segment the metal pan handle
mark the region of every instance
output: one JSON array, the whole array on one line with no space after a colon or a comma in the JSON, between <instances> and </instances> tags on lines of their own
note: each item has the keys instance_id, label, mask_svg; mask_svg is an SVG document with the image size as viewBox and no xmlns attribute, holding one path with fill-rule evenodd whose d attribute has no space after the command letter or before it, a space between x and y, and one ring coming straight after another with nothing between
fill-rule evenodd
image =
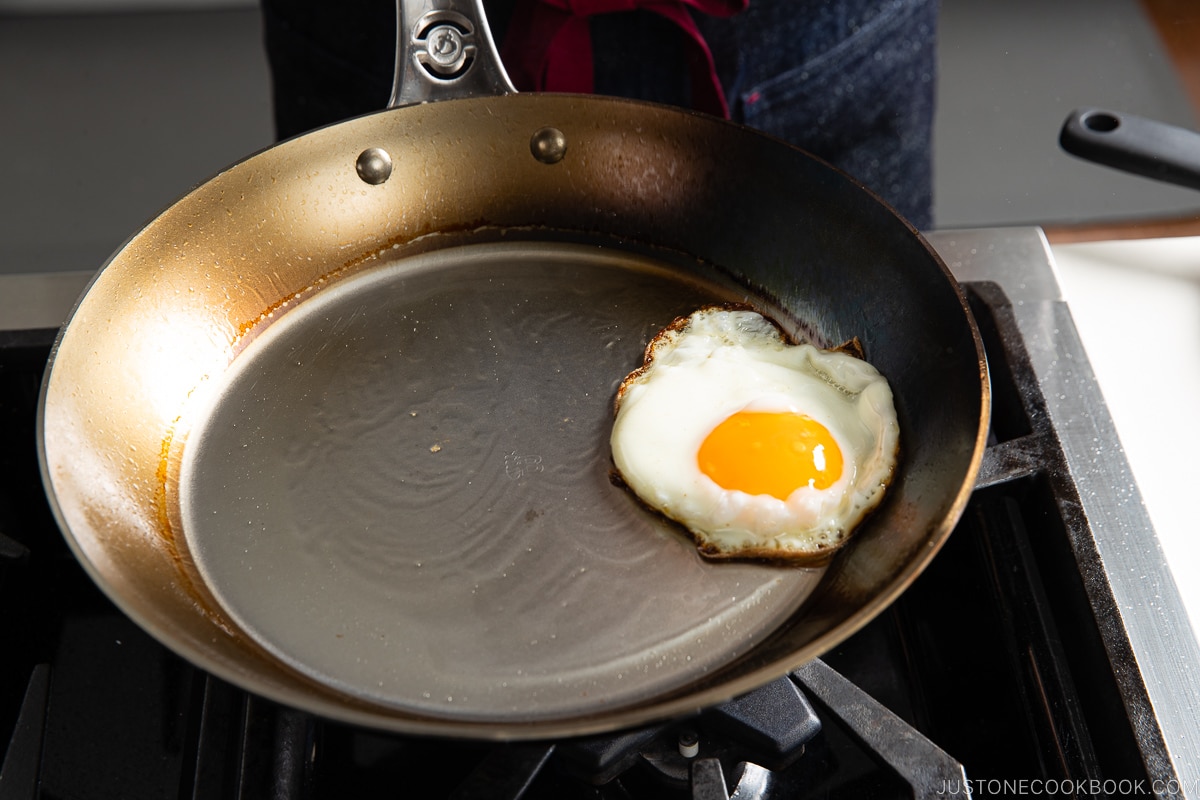
<instances>
[{"instance_id":1,"label":"metal pan handle","mask_svg":"<svg viewBox=\"0 0 1200 800\"><path fill-rule=\"evenodd\" d=\"M446 99L453 99L484 95L503 95L515 92L500 59L487 22L481 0L397 0L397 50L393 88L388 108Z\"/></svg>"},{"instance_id":2,"label":"metal pan handle","mask_svg":"<svg viewBox=\"0 0 1200 800\"><path fill-rule=\"evenodd\" d=\"M1094 108L1071 111L1060 132L1060 145L1066 151L1081 158L1138 175L1195 189L1200 189L1200 133L1130 114Z\"/></svg>"}]
</instances>

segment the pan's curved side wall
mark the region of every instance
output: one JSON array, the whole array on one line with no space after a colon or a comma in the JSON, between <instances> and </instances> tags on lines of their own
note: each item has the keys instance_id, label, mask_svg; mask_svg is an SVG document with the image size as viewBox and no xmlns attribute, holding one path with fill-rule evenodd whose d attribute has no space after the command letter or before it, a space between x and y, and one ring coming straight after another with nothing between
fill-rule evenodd
<instances>
[{"instance_id":1,"label":"pan's curved side wall","mask_svg":"<svg viewBox=\"0 0 1200 800\"><path fill-rule=\"evenodd\" d=\"M43 466L50 494L68 538L91 573L125 611L187 658L264 694L343 719L405 730L478 736L552 736L633 724L724 699L784 671L853 631L908 584L945 538L967 497L982 451L989 402L982 353L960 294L939 261L910 227L846 177L787 146L733 125L678 110L621 101L563 96L512 95L414 106L362 117L285 143L230 168L165 211L113 257L81 302L58 343L43 394ZM724 268L777 299L820 338L834 343L855 336L892 383L903 428L901 474L884 506L836 563L824 603L704 687L610 715L538 726L462 725L353 706L250 651L197 585L190 584L187 557L172 536L171 496L187 409L204 398L249 338L309 296L369 263L378 253L481 228L489 230L559 228L610 243L625 241L691 255ZM357 177L357 155L374 146L388 150L394 167L388 180L374 186ZM567 147L561 159L534 157L530 139L549 126L562 132Z\"/></svg>"}]
</instances>

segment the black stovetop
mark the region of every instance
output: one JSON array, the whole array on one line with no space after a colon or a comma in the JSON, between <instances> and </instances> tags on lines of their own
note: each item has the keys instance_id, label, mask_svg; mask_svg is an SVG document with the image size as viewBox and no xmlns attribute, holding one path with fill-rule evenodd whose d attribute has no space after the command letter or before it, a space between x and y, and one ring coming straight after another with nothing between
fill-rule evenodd
<instances>
[{"instance_id":1,"label":"black stovetop","mask_svg":"<svg viewBox=\"0 0 1200 800\"><path fill-rule=\"evenodd\" d=\"M914 792L902 774L866 749L838 710L800 699L797 714L814 713L820 725L783 751L755 728L781 725L777 709L747 730L727 707L650 730L561 742L509 744L422 739L358 729L280 706L210 676L163 648L116 609L78 566L55 526L41 486L34 443L39 384L53 331L0 332L0 602L4 623L0 676L0 741L7 741L0 781L0 798L235 797L622 798L713 797L711 778L687 785L689 766L711 757L721 763L728 793L740 785L740 797L912 797ZM932 564L889 610L822 659L963 765L968 784L927 773L923 792L984 796L1040 785L1083 796L1149 787L1141 740L1125 709L1115 675L1130 665L1111 661L1094 617L1079 552L1079 528L1086 525L1003 293L982 282L968 287L991 363L994 396L992 454L961 523ZM680 737L698 737L700 756L690 761L679 754ZM803 687L799 672L787 687Z\"/></svg>"}]
</instances>

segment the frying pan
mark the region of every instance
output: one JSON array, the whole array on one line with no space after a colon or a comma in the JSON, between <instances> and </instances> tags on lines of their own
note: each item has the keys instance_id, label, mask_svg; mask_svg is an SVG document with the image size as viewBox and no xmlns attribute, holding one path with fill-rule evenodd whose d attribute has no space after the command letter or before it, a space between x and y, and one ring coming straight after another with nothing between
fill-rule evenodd
<instances>
[{"instance_id":1,"label":"frying pan","mask_svg":"<svg viewBox=\"0 0 1200 800\"><path fill-rule=\"evenodd\" d=\"M512 93L475 2L401 2L396 107L312 132L247 158L187 194L127 241L96 275L59 335L44 382L39 414L40 458L51 504L77 558L115 603L154 636L197 665L256 693L339 720L410 733L482 738L544 738L603 731L689 713L756 688L819 655L877 615L917 576L949 534L967 501L983 452L990 408L985 356L962 292L919 233L852 179L797 149L733 124L687 111L614 99ZM707 562L680 531L649 513L612 480L608 440L614 391L653 334L674 317L711 301L751 302L801 337L832 346L854 337L893 386L902 432L902 459L887 500L834 559L821 566Z\"/></svg>"}]
</instances>

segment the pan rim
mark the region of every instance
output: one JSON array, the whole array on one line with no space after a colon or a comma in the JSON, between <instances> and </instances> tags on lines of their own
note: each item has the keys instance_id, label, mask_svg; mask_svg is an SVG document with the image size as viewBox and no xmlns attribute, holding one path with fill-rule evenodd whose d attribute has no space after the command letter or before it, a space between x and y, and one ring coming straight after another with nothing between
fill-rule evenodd
<instances>
[{"instance_id":1,"label":"pan rim","mask_svg":"<svg viewBox=\"0 0 1200 800\"><path fill-rule=\"evenodd\" d=\"M310 708L323 715L377 728L460 737L505 739L568 736L598 732L686 714L749 691L769 679L782 676L851 635L891 604L911 583L944 544L970 498L986 443L991 401L986 358L981 338L963 291L937 253L907 221L903 221L952 286L967 320L979 362L981 384L979 425L969 467L950 506L951 513L944 519L919 559L910 562L885 591L826 636L818 638L787 660L745 673L697 695L684 693L617 715L607 715L594 719L573 719L557 724L473 724L456 721L446 724L424 718L382 719L375 708L347 706L340 695L330 698L257 685L253 690L283 702ZM180 650L174 637L109 586L100 569L71 536L48 467L44 432L47 397L58 350L79 308L111 262L124 250L128 241L96 273L56 337L39 394L37 417L39 463L53 514L75 556L96 583L105 588L107 594L127 614L162 641L175 642L171 649ZM185 658L239 685L243 683L244 671L219 661L184 644ZM450 103L507 102L507 98L446 101ZM606 102L651 105L634 101L585 98L589 103ZM853 179L837 171L884 206L877 196ZM402 108L365 116L404 112ZM276 145L259 152L275 150Z\"/></svg>"}]
</instances>

